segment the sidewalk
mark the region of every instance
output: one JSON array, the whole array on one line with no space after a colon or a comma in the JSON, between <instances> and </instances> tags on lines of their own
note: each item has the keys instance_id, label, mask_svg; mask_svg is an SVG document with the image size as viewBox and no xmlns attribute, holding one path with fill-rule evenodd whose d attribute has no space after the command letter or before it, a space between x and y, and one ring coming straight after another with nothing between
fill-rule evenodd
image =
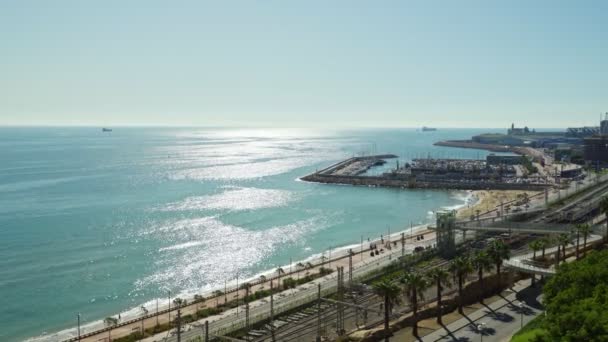
<instances>
[{"instance_id":1,"label":"sidewalk","mask_svg":"<svg viewBox=\"0 0 608 342\"><path fill-rule=\"evenodd\" d=\"M530 288L531 280L527 279L519 282L512 288L515 292L511 293L504 297L454 322L422 338L422 341L434 342L437 341L469 341L482 340L486 337L488 341L509 341L512 335L519 331L523 320L524 325L542 313L542 308L537 300L541 292L539 287L535 288ZM481 323L481 337L478 327ZM520 307L521 301L525 304Z\"/></svg>"}]
</instances>

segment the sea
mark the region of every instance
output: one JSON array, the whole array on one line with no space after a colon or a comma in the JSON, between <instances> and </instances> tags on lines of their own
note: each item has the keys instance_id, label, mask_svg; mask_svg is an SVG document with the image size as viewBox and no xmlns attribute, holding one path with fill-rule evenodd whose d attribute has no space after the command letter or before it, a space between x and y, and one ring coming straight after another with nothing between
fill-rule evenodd
<instances>
[{"instance_id":1,"label":"sea","mask_svg":"<svg viewBox=\"0 0 608 342\"><path fill-rule=\"evenodd\" d=\"M385 153L397 154L399 158L368 172L377 174L415 158L486 158L486 151L432 146L437 140L466 139L476 134L501 130L452 129L424 132L420 129L365 129L351 130L309 129L112 127L112 132L104 132L98 127L2 127L0 131L0 341L18 341L75 327L79 313L83 325L92 324L110 315L136 315L141 305L152 306L158 298L167 303L169 295L187 297L232 283L237 276L243 279L347 246L385 234L432 222L435 211L465 205L468 192L441 190L410 190L318 184L299 181L300 177L352 156Z\"/></svg>"}]
</instances>

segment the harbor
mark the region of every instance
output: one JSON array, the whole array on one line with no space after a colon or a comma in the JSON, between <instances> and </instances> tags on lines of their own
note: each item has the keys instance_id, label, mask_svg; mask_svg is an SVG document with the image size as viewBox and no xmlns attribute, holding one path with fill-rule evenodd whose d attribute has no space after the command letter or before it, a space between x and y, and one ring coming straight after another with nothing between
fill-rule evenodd
<instances>
[{"instance_id":1,"label":"harbor","mask_svg":"<svg viewBox=\"0 0 608 342\"><path fill-rule=\"evenodd\" d=\"M386 164L387 160L397 158L397 156L390 154L359 157L354 157L341 161L321 170L300 178L304 181L329 184L344 184L360 186L370 186L412 189L496 190L509 190L540 191L551 185L546 178L529 175L525 165L525 160L520 156L500 156L490 155L486 160L466 159L415 159L400 166L397 160L395 168L378 175L366 175L371 168Z\"/></svg>"}]
</instances>

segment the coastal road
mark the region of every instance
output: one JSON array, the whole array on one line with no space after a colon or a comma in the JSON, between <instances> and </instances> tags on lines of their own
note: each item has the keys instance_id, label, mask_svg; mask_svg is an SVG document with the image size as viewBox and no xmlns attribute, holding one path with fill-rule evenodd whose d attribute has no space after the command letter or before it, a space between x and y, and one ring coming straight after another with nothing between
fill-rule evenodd
<instances>
[{"instance_id":1,"label":"coastal road","mask_svg":"<svg viewBox=\"0 0 608 342\"><path fill-rule=\"evenodd\" d=\"M515 291L480 309L426 336L421 340L426 342L447 341L490 341L505 342L510 341L511 337L526 324L544 311L540 303L541 287L530 287L530 278L517 283L514 287Z\"/></svg>"}]
</instances>

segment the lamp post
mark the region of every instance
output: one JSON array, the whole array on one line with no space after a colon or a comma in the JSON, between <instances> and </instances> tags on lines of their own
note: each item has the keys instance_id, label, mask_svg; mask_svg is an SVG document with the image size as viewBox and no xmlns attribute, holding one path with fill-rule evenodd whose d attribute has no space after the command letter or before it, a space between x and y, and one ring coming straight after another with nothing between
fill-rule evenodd
<instances>
[{"instance_id":1,"label":"lamp post","mask_svg":"<svg viewBox=\"0 0 608 342\"><path fill-rule=\"evenodd\" d=\"M171 326L171 292L172 291L168 290L168 316L169 326Z\"/></svg>"},{"instance_id":2,"label":"lamp post","mask_svg":"<svg viewBox=\"0 0 608 342\"><path fill-rule=\"evenodd\" d=\"M523 316L525 305L523 302L519 302L518 307L519 305L520 311L520 329L524 328L523 327Z\"/></svg>"},{"instance_id":3,"label":"lamp post","mask_svg":"<svg viewBox=\"0 0 608 342\"><path fill-rule=\"evenodd\" d=\"M477 325L477 329L480 335L480 342L483 342L483 330L486 323L482 322L479 322L481 323Z\"/></svg>"},{"instance_id":4,"label":"lamp post","mask_svg":"<svg viewBox=\"0 0 608 342\"><path fill-rule=\"evenodd\" d=\"M79 312L77 315L77 329L78 341L82 340L81 339L80 334L80 320L81 316Z\"/></svg>"}]
</instances>

